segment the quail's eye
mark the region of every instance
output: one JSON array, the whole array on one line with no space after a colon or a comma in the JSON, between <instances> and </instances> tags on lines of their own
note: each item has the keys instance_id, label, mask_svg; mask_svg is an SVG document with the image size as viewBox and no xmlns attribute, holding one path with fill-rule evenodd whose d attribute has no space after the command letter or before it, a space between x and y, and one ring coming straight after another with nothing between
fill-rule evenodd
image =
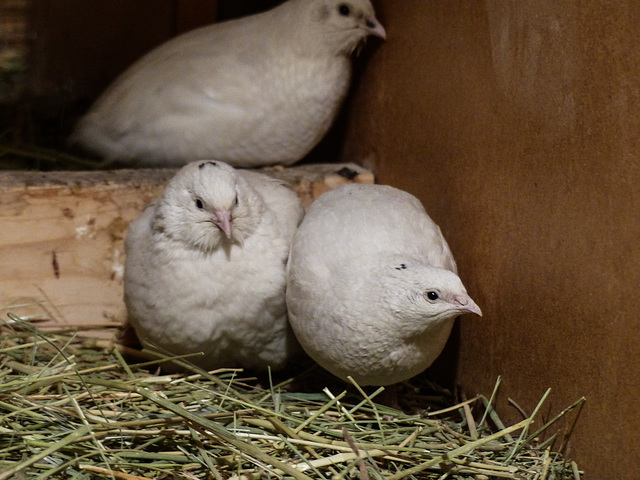
<instances>
[{"instance_id":1,"label":"quail's eye","mask_svg":"<svg viewBox=\"0 0 640 480\"><path fill-rule=\"evenodd\" d=\"M239 202L238 199L238 195L236 195L235 200L235 205L237 206Z\"/></svg>"},{"instance_id":2,"label":"quail's eye","mask_svg":"<svg viewBox=\"0 0 640 480\"><path fill-rule=\"evenodd\" d=\"M346 4L343 3L338 6L338 11L341 16L349 16L351 12L351 11L350 7Z\"/></svg>"},{"instance_id":3,"label":"quail's eye","mask_svg":"<svg viewBox=\"0 0 640 480\"><path fill-rule=\"evenodd\" d=\"M198 209L203 209L204 207L203 201L198 198L198 199L195 200L195 204Z\"/></svg>"},{"instance_id":4,"label":"quail's eye","mask_svg":"<svg viewBox=\"0 0 640 480\"><path fill-rule=\"evenodd\" d=\"M428 292L427 293L427 298L432 301L438 300L439 296L436 291L430 291Z\"/></svg>"}]
</instances>

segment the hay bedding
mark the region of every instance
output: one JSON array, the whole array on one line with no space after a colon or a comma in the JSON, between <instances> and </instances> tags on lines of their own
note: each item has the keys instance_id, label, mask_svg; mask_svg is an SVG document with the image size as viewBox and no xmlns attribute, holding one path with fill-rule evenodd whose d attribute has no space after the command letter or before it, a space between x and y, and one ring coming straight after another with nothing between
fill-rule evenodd
<instances>
[{"instance_id":1,"label":"hay bedding","mask_svg":"<svg viewBox=\"0 0 640 480\"><path fill-rule=\"evenodd\" d=\"M343 383L324 388L307 388L307 392L294 391L293 379L263 387L239 370L225 370L209 373L193 368L185 374L157 375L158 359L139 364L124 359L121 346L92 338L76 330L43 328L9 315L0 328L0 480L33 478L68 479L106 478L127 480L156 479L360 478L365 479L580 479L577 466L551 450L556 434L543 443L538 440L559 418L582 404L581 399L543 426L532 424L531 417L505 428L486 398L480 397L437 411L428 411L434 400L448 400L441 392L420 395L412 400L427 409L420 414L407 414L376 403L375 397L382 389L368 395L356 385L348 390ZM318 386L318 368L308 375Z\"/></svg>"}]
</instances>

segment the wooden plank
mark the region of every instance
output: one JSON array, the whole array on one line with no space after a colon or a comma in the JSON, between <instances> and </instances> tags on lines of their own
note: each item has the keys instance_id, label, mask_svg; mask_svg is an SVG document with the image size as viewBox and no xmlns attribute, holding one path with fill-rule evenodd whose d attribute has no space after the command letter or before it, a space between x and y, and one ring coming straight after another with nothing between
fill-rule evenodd
<instances>
[{"instance_id":1,"label":"wooden plank","mask_svg":"<svg viewBox=\"0 0 640 480\"><path fill-rule=\"evenodd\" d=\"M0 318L7 319L7 312L25 318L44 321L43 325L62 325L85 326L105 322L121 323L126 315L122 298L122 281L124 261L124 240L129 222L136 218L145 206L158 196L175 170L126 170L91 172L54 172L48 173L0 172ZM265 172L291 183L306 207L324 191L346 182L373 183L372 173L354 164L323 164L285 168L268 168Z\"/></svg>"}]
</instances>

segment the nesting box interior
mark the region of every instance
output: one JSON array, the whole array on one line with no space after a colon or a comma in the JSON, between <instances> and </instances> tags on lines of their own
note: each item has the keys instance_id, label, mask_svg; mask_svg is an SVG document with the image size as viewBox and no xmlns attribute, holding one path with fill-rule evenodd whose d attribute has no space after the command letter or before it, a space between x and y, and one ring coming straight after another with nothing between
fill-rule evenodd
<instances>
[{"instance_id":1,"label":"nesting box interior","mask_svg":"<svg viewBox=\"0 0 640 480\"><path fill-rule=\"evenodd\" d=\"M585 479L637 477L637 455L631 441L640 426L640 352L638 348L640 308L634 294L640 282L640 121L637 113L640 101L639 3L625 0L607 6L598 2L504 1L379 0L374 3L389 40L363 52L352 93L340 121L341 135L328 146L331 161L355 162L373 170L379 182L407 190L421 200L450 243L466 287L483 309L483 319L467 318L460 322L436 367L447 382L459 382L468 392L490 392L497 377L501 376L500 410L514 421L522 417L507 401L512 397L530 413L547 387L552 387L551 408L556 411L584 395L588 400L571 435L569 455L586 471ZM5 173L0 184L0 253L5 274L0 284L1 307L6 310L24 302L15 283L29 284L22 295L42 300L31 309L58 309L66 317L73 302L78 319L89 311L108 322L120 306L121 243L127 223L159 190L168 172L141 177L135 173L93 173L72 177L57 173L43 181L40 173ZM29 97L31 111L55 97L79 110L135 58L167 38L216 18L216 2L168 0L152 2L65 0L9 1L14 34L2 39L0 61L10 57L13 70L2 70L3 110L13 115L3 120L4 135L25 140L27 114L15 105ZM75 285L75 297L49 303L47 294L64 282ZM91 254L88 245L99 245L100 256ZM73 265L72 277L66 277L65 265ZM54 116L65 128L69 118ZM232 3L220 1L221 12ZM52 145L60 139L47 137Z\"/></svg>"}]
</instances>

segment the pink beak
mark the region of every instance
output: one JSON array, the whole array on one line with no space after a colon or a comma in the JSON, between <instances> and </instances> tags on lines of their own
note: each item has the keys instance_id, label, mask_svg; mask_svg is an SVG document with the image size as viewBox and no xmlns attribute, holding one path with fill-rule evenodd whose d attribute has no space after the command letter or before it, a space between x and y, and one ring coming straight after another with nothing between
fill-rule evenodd
<instances>
[{"instance_id":1,"label":"pink beak","mask_svg":"<svg viewBox=\"0 0 640 480\"><path fill-rule=\"evenodd\" d=\"M374 17L369 17L365 19L365 25L364 27L368 34L376 36L384 40L387 38L385 29L379 21Z\"/></svg>"},{"instance_id":2,"label":"pink beak","mask_svg":"<svg viewBox=\"0 0 640 480\"><path fill-rule=\"evenodd\" d=\"M214 224L224 232L227 238L231 238L232 228L232 215L230 210L218 210L214 212L215 218L213 221Z\"/></svg>"},{"instance_id":3,"label":"pink beak","mask_svg":"<svg viewBox=\"0 0 640 480\"><path fill-rule=\"evenodd\" d=\"M455 298L455 302L459 304L460 306L461 313L472 313L477 315L482 316L482 312L479 306L468 296L459 296Z\"/></svg>"}]
</instances>

